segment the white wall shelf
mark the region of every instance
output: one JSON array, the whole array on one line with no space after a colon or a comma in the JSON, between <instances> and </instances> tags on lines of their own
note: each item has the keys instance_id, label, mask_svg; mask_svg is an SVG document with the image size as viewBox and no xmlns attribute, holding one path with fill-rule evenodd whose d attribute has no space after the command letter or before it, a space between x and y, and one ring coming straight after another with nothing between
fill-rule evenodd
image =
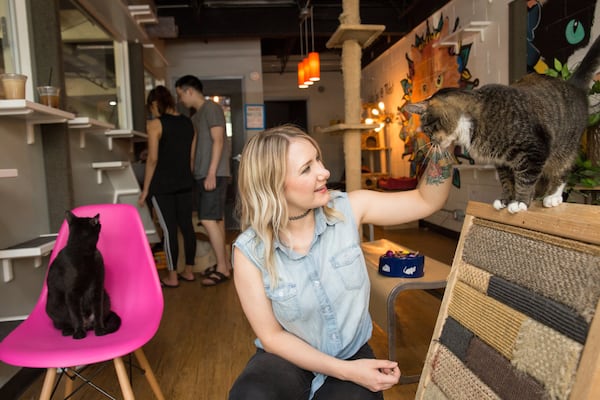
<instances>
[{"instance_id":1,"label":"white wall shelf","mask_svg":"<svg viewBox=\"0 0 600 400\"><path fill-rule=\"evenodd\" d=\"M433 45L435 47L454 47L456 52L460 51L459 47L464 39L470 36L474 35L479 34L481 42L485 42L485 31L491 23L490 21L470 21L466 26L455 31L444 37L440 38L439 42Z\"/></svg>"},{"instance_id":2,"label":"white wall shelf","mask_svg":"<svg viewBox=\"0 0 600 400\"><path fill-rule=\"evenodd\" d=\"M147 134L145 133L129 129L112 129L104 132L108 139L108 148L111 152L113 148L113 139L122 138L133 138L135 137L140 138L147 139ZM133 150L133 139L131 142L131 150Z\"/></svg>"},{"instance_id":3,"label":"white wall shelf","mask_svg":"<svg viewBox=\"0 0 600 400\"><path fill-rule=\"evenodd\" d=\"M98 172L98 183L102 182L102 176L103 170L106 174L109 182L113 189L113 203L126 204L130 204L136 207L140 214L145 230L147 236L150 243L157 243L161 240L158 234L148 207L140 207L138 201L141 190L132 167L132 164L126 161L117 161L115 162L99 162L92 165Z\"/></svg>"},{"instance_id":4,"label":"white wall shelf","mask_svg":"<svg viewBox=\"0 0 600 400\"><path fill-rule=\"evenodd\" d=\"M16 169L0 169L0 178L8 178L17 177L18 175L18 170Z\"/></svg>"},{"instance_id":5,"label":"white wall shelf","mask_svg":"<svg viewBox=\"0 0 600 400\"><path fill-rule=\"evenodd\" d=\"M42 256L48 255L52 250L56 241L56 234L51 234L38 237L22 243L0 250L0 259L2 260L3 276L3 282L9 282L14 279L13 266L12 260L18 258L34 258L34 267L39 268L42 264Z\"/></svg>"},{"instance_id":6,"label":"white wall shelf","mask_svg":"<svg viewBox=\"0 0 600 400\"><path fill-rule=\"evenodd\" d=\"M32 145L35 141L34 130L34 126L40 124L47 124L62 123L74 118L74 114L61 110L23 99L15 100L0 100L0 117L6 117L25 120L26 125L27 143Z\"/></svg>"},{"instance_id":7,"label":"white wall shelf","mask_svg":"<svg viewBox=\"0 0 600 400\"><path fill-rule=\"evenodd\" d=\"M358 42L361 48L365 48L372 44L375 39L380 36L385 29L385 25L375 25L353 24L340 24L326 44L326 48L341 48L346 40L354 40Z\"/></svg>"},{"instance_id":8,"label":"white wall shelf","mask_svg":"<svg viewBox=\"0 0 600 400\"><path fill-rule=\"evenodd\" d=\"M80 148L85 148L85 135L87 132L100 131L105 132L114 129L115 127L114 125L109 123L96 120L92 118L86 117L77 117L68 121L69 128L74 130L78 130L80 134Z\"/></svg>"},{"instance_id":9,"label":"white wall shelf","mask_svg":"<svg viewBox=\"0 0 600 400\"><path fill-rule=\"evenodd\" d=\"M103 171L107 171L122 170L130 166L128 161L110 161L108 162L96 162L92 163L92 168L97 169L97 183L101 185L103 180L102 175Z\"/></svg>"}]
</instances>

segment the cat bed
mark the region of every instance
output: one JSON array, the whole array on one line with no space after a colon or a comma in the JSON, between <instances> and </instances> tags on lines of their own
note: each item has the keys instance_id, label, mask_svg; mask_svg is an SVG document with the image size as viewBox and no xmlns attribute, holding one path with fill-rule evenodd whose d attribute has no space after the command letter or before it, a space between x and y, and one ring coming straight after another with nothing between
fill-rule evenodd
<instances>
[{"instance_id":1,"label":"cat bed","mask_svg":"<svg viewBox=\"0 0 600 400\"><path fill-rule=\"evenodd\" d=\"M380 256L378 270L381 275L392 277L411 278L419 278L424 276L424 256L407 250L397 251L388 250L384 255Z\"/></svg>"},{"instance_id":2,"label":"cat bed","mask_svg":"<svg viewBox=\"0 0 600 400\"><path fill-rule=\"evenodd\" d=\"M378 188L386 190L410 190L416 188L418 182L416 177L407 177L393 178L391 177L387 178L381 177L377 182Z\"/></svg>"}]
</instances>

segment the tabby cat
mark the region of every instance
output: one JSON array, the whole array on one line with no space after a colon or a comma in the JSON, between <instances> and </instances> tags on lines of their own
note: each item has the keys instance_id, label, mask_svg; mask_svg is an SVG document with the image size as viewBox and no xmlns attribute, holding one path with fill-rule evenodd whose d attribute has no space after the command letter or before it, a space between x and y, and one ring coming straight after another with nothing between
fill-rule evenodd
<instances>
[{"instance_id":1,"label":"tabby cat","mask_svg":"<svg viewBox=\"0 0 600 400\"><path fill-rule=\"evenodd\" d=\"M105 335L114 332L120 327L121 319L116 313L110 310L110 299L104 287L104 277L105 273L102 255L96 247L101 227L98 214L93 217L77 217L70 211L66 211L66 217L69 227L69 237L66 245L58 254L49 267L47 279L48 296L47 300L46 311L56 328L61 330L63 335L79 339L86 337L87 331L93 329L97 336Z\"/></svg>"},{"instance_id":2,"label":"tabby cat","mask_svg":"<svg viewBox=\"0 0 600 400\"><path fill-rule=\"evenodd\" d=\"M567 81L533 73L511 85L489 84L475 90L466 90L450 88L442 89L424 101L406 105L406 110L420 115L422 130L445 149L453 143L461 146L478 162L496 165L502 188L502 196L493 203L496 209L506 208L512 213L526 210L535 197L543 196L543 206L552 207L562 204L562 194L567 176L572 168L579 149L580 139L588 121L588 89L600 60L600 36L595 41L577 69Z\"/></svg>"}]
</instances>

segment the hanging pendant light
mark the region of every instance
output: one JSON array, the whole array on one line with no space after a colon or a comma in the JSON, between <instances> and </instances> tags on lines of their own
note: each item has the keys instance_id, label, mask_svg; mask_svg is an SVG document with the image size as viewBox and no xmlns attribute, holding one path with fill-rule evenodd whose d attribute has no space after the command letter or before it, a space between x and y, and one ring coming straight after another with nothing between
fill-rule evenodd
<instances>
[{"instance_id":1,"label":"hanging pendant light","mask_svg":"<svg viewBox=\"0 0 600 400\"><path fill-rule=\"evenodd\" d=\"M303 63L304 73L304 83L309 86L313 85L315 83L309 78L311 78L310 73L311 73L310 68L310 66L308 58L304 58L302 62Z\"/></svg>"},{"instance_id":2,"label":"hanging pendant light","mask_svg":"<svg viewBox=\"0 0 600 400\"><path fill-rule=\"evenodd\" d=\"M313 51L308 54L308 61L310 73L309 79L314 82L319 81L320 79L320 62L319 53Z\"/></svg>"},{"instance_id":3,"label":"hanging pendant light","mask_svg":"<svg viewBox=\"0 0 600 400\"><path fill-rule=\"evenodd\" d=\"M302 89L307 88L309 87L305 83L305 77L304 79L305 73L304 65L303 61L302 61L298 63L298 69L297 73L298 77L298 87Z\"/></svg>"},{"instance_id":4,"label":"hanging pendant light","mask_svg":"<svg viewBox=\"0 0 600 400\"><path fill-rule=\"evenodd\" d=\"M310 81L315 82L320 80L320 60L319 53L315 52L314 39L313 9L312 5L310 9L309 19L310 18L311 31L312 51L308 53L308 61L310 73L309 77Z\"/></svg>"},{"instance_id":5,"label":"hanging pendant light","mask_svg":"<svg viewBox=\"0 0 600 400\"><path fill-rule=\"evenodd\" d=\"M298 65L298 88L306 88L314 84L315 82L320 80L320 60L319 53L314 50L314 43L313 7L308 8L309 0L306 5L301 11L300 16L300 43L302 60ZM312 47L312 51L309 52L309 40L308 25L310 21L310 26Z\"/></svg>"}]
</instances>

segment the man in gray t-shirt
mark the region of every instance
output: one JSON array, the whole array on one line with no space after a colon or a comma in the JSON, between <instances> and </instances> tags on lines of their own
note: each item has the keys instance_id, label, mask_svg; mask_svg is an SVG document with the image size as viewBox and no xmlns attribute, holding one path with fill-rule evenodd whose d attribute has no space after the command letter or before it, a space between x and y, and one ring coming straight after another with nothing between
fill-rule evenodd
<instances>
[{"instance_id":1,"label":"man in gray t-shirt","mask_svg":"<svg viewBox=\"0 0 600 400\"><path fill-rule=\"evenodd\" d=\"M213 286L228 280L231 273L231 263L226 253L224 213L227 186L230 175L230 144L226 137L225 116L221 106L205 98L201 81L195 76L187 75L178 79L175 84L178 97L185 107L196 110L192 118L197 135L197 142L194 171L197 191L196 195L198 212L198 218L206 230L217 260L217 264L206 269L203 273L202 285Z\"/></svg>"}]
</instances>

